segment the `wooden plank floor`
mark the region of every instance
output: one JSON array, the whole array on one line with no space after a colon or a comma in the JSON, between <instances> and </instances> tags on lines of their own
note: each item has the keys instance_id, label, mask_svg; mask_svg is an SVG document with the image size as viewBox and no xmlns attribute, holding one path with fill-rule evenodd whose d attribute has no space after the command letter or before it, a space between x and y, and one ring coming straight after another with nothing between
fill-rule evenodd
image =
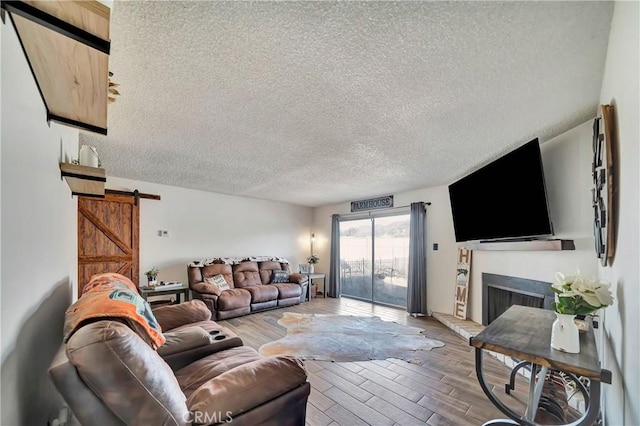
<instances>
[{"instance_id":1,"label":"wooden plank floor","mask_svg":"<svg viewBox=\"0 0 640 426\"><path fill-rule=\"evenodd\" d=\"M218 322L238 334L246 345L258 349L262 345L285 336L286 330L277 323L284 312L316 313L370 316L375 315L385 320L427 329L427 336L445 342L445 346L428 351L418 351L414 354L420 364L414 364L394 359L339 363L315 361L304 361L312 388L307 407L307 426L408 425L480 425L492 418L505 418L490 402L481 390L475 374L474 351L465 340L432 318L415 318L406 314L403 310L380 306L349 299L316 298L311 302L287 308L274 310ZM512 395L506 395L503 390L510 371L506 366L485 355L485 377L501 400L519 413L524 411L529 382L520 375Z\"/></svg>"}]
</instances>

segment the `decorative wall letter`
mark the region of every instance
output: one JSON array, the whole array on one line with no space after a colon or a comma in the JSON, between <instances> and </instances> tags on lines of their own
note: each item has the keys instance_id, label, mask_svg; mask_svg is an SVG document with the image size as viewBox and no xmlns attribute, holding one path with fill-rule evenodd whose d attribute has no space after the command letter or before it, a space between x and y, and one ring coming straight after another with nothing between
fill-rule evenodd
<instances>
[{"instance_id":1,"label":"decorative wall letter","mask_svg":"<svg viewBox=\"0 0 640 426\"><path fill-rule=\"evenodd\" d=\"M459 247L458 250L457 269L456 278L456 287L454 309L454 317L461 319L466 319L467 311L467 304L469 284L472 251L464 247Z\"/></svg>"}]
</instances>

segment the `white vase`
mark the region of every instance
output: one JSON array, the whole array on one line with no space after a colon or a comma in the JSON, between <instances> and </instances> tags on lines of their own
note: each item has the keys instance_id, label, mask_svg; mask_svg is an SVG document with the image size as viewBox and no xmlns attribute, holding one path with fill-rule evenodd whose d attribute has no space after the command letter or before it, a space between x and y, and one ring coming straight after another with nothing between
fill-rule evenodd
<instances>
[{"instance_id":1,"label":"white vase","mask_svg":"<svg viewBox=\"0 0 640 426\"><path fill-rule=\"evenodd\" d=\"M557 318L554 322L552 327L551 342L551 347L558 350L569 353L580 353L579 331L577 326L574 321L576 315L562 314L555 312Z\"/></svg>"},{"instance_id":2,"label":"white vase","mask_svg":"<svg viewBox=\"0 0 640 426\"><path fill-rule=\"evenodd\" d=\"M99 163L99 160L96 148L88 145L81 145L79 152L79 164L85 166L94 167L98 167Z\"/></svg>"},{"instance_id":3,"label":"white vase","mask_svg":"<svg viewBox=\"0 0 640 426\"><path fill-rule=\"evenodd\" d=\"M314 273L314 264L309 264L309 273Z\"/></svg>"}]
</instances>

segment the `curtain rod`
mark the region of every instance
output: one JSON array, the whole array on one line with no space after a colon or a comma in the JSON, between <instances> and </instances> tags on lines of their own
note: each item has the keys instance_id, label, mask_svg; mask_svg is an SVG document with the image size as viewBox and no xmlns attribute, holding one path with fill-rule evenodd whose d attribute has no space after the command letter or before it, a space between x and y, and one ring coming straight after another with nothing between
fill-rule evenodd
<instances>
[{"instance_id":1,"label":"curtain rod","mask_svg":"<svg viewBox=\"0 0 640 426\"><path fill-rule=\"evenodd\" d=\"M370 217L372 213L378 212L382 212L406 208L411 206L410 204L408 205L400 206L382 209L373 210L358 212L352 212L341 214L337 214L340 216L361 215L367 215L367 213ZM433 203L427 201L422 201L425 205L429 206ZM333 216L334 215L330 215L329 217Z\"/></svg>"}]
</instances>

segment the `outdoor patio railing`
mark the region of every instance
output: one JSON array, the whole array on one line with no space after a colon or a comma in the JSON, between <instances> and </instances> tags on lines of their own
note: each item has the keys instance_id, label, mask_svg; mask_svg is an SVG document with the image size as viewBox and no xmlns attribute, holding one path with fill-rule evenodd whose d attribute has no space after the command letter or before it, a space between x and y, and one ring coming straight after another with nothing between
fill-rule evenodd
<instances>
[{"instance_id":1,"label":"outdoor patio railing","mask_svg":"<svg viewBox=\"0 0 640 426\"><path fill-rule=\"evenodd\" d=\"M407 258L394 258L392 259L376 259L373 263L367 259L341 261L341 286L343 295L366 300L372 300L383 303L402 306L406 306Z\"/></svg>"}]
</instances>

